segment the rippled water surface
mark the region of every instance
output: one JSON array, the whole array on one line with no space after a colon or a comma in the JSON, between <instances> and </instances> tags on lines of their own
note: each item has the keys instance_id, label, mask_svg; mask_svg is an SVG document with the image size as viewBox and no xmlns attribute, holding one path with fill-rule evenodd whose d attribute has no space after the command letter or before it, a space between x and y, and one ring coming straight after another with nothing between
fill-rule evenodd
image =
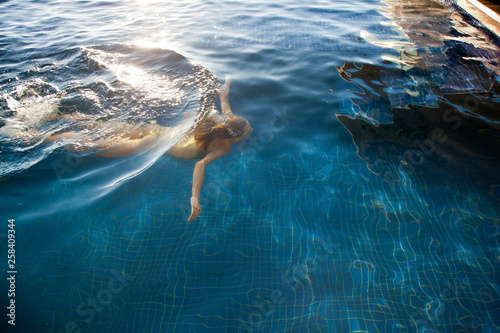
<instances>
[{"instance_id":1,"label":"rippled water surface","mask_svg":"<svg viewBox=\"0 0 500 333\"><path fill-rule=\"evenodd\" d=\"M8 219L15 219L16 326L7 323L8 281L2 277L3 332L500 332L500 177L497 172L500 165L500 40L450 1L283 1L276 3L253 1L11 1L0 1L0 188L2 192L0 240L3 276L8 270ZM218 88L228 74L232 81L229 98L233 112L250 120L254 130L249 141L233 145L233 153L208 165L201 197L203 211L198 219L188 222L194 160L181 160L163 154L209 112L219 108ZM122 130L161 125L172 128L152 148L127 157L105 158L99 153L123 138Z\"/></svg>"}]
</instances>

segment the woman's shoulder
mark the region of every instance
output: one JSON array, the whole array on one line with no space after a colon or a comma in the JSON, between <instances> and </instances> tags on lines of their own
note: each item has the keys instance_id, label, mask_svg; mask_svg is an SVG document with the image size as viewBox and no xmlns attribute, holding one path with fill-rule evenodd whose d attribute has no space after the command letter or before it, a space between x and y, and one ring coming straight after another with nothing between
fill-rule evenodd
<instances>
[{"instance_id":1,"label":"woman's shoulder","mask_svg":"<svg viewBox=\"0 0 500 333\"><path fill-rule=\"evenodd\" d=\"M222 149L231 151L231 144L228 139L224 138L215 138L209 145L207 151L207 153L217 150Z\"/></svg>"}]
</instances>

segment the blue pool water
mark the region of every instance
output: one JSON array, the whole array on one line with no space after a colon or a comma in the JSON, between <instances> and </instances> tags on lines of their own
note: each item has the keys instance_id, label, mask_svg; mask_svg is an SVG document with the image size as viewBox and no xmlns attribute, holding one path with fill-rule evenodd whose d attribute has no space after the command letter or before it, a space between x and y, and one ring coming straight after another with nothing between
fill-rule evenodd
<instances>
[{"instance_id":1,"label":"blue pool water","mask_svg":"<svg viewBox=\"0 0 500 333\"><path fill-rule=\"evenodd\" d=\"M0 1L0 188L2 332L500 332L500 151L500 40L450 1L419 0L408 3L392 0L282 2L246 1L24 1ZM250 141L233 146L233 153L208 165L201 197L203 211L198 219L188 222L194 160L179 160L162 154L177 142L202 113L210 112L219 83L228 73L232 78L230 101L233 112L248 119L254 128ZM151 122L180 129L159 142L154 150L112 160L98 155L100 141L116 138L116 124L135 124ZM15 264L8 262L9 235L15 229ZM8 323L9 303L15 299L15 326ZM79 133L50 142L44 139L65 132ZM15 295L9 294L11 274L15 276Z\"/></svg>"}]
</instances>

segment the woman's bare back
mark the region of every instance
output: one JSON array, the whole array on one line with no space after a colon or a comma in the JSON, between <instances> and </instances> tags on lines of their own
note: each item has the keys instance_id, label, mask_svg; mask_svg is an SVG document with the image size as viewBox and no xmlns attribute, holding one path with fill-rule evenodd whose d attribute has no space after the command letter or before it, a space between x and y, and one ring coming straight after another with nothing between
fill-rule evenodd
<instances>
[{"instance_id":1,"label":"woman's bare back","mask_svg":"<svg viewBox=\"0 0 500 333\"><path fill-rule=\"evenodd\" d=\"M203 156L197 144L193 134L183 137L180 142L167 151L166 155L172 156L176 158L187 159L195 159L202 158Z\"/></svg>"}]
</instances>

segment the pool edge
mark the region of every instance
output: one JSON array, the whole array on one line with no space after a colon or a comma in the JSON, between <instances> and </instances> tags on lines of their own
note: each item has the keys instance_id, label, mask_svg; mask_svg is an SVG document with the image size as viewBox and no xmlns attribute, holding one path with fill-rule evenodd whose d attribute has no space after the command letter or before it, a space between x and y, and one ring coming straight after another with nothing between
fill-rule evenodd
<instances>
[{"instance_id":1,"label":"pool edge","mask_svg":"<svg viewBox=\"0 0 500 333\"><path fill-rule=\"evenodd\" d=\"M500 36L500 15L494 10L482 3L477 0L456 0L456 4L466 11L466 12L472 16L480 22L488 29L497 36Z\"/></svg>"}]
</instances>

